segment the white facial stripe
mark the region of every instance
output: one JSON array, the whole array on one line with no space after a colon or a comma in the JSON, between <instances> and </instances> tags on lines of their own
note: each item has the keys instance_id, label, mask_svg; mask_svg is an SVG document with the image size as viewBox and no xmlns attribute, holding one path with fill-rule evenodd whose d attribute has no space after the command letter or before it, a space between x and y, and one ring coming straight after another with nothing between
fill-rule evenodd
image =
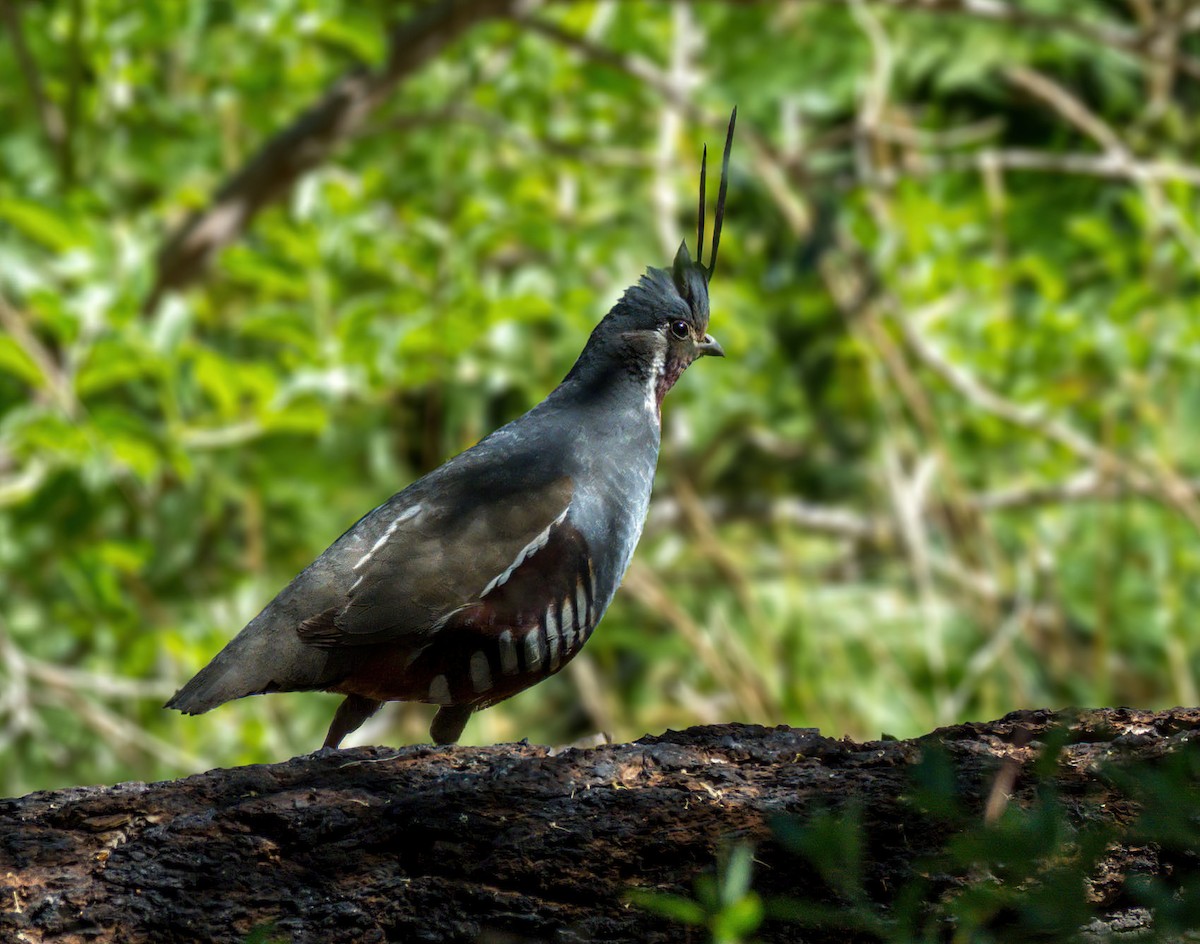
<instances>
[{"instance_id":1,"label":"white facial stripe","mask_svg":"<svg viewBox=\"0 0 1200 944\"><path fill-rule=\"evenodd\" d=\"M548 543L552 531L564 521L570 509L569 504L559 516L536 537L519 552L514 560L507 568L488 583L480 594L481 598L486 596L494 590L504 585L520 565L539 551Z\"/></svg>"},{"instance_id":2,"label":"white facial stripe","mask_svg":"<svg viewBox=\"0 0 1200 944\"><path fill-rule=\"evenodd\" d=\"M359 570L369 562L377 551L384 546L395 533L401 524L411 519L421 512L422 506L418 504L407 509L394 519L385 532L375 543L370 550L363 555L353 567L354 572Z\"/></svg>"},{"instance_id":3,"label":"white facial stripe","mask_svg":"<svg viewBox=\"0 0 1200 944\"><path fill-rule=\"evenodd\" d=\"M666 345L665 338L660 338L661 343L657 344L655 349L653 365L648 377L645 398L646 409L657 419L658 415L658 403L657 392L659 381L665 371Z\"/></svg>"}]
</instances>

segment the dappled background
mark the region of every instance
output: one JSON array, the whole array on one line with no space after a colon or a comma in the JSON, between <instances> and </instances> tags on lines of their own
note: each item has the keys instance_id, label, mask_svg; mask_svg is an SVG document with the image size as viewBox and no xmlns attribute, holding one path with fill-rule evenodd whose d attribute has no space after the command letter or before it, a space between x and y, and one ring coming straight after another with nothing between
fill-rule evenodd
<instances>
[{"instance_id":1,"label":"dappled background","mask_svg":"<svg viewBox=\"0 0 1200 944\"><path fill-rule=\"evenodd\" d=\"M719 146L730 106L740 112L711 328L730 356L689 370L664 407L664 447L650 520L630 573L600 631L564 674L472 719L463 740L567 742L603 730L620 739L701 722L736 720L816 726L835 736L915 735L936 725L1035 706L1196 703L1200 563L1198 310L1200 14L1182 0L1048 0L728 3L486 2L466 4L290 0L244 5L0 0L0 794L84 782L170 777L208 767L282 758L318 747L337 697L315 694L249 699L188 719L159 706L304 565L366 510L542 398L568 370L594 324L647 265L664 265L694 226L700 145ZM395 744L425 739L429 708L388 706L354 740Z\"/></svg>"}]
</instances>

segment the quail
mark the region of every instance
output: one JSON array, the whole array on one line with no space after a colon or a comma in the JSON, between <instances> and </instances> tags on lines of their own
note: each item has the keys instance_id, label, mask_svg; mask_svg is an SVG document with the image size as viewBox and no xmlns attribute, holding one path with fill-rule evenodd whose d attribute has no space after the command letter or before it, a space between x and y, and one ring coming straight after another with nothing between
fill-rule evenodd
<instances>
[{"instance_id":1,"label":"quail","mask_svg":"<svg viewBox=\"0 0 1200 944\"><path fill-rule=\"evenodd\" d=\"M659 451L663 397L693 360L725 352L709 333L709 285L717 259L737 108L733 109L727 131L709 264L703 265L706 149L701 165L697 260L682 242L670 269L649 268L597 325L568 375L539 405L404 489L359 520L289 584L165 706L195 715L242 696L283 691L322 690L343 694L324 744L335 748L388 700L416 701L438 705L429 734L438 745L457 742L472 712L505 700L560 670L580 651L605 613L628 566L645 522Z\"/></svg>"}]
</instances>

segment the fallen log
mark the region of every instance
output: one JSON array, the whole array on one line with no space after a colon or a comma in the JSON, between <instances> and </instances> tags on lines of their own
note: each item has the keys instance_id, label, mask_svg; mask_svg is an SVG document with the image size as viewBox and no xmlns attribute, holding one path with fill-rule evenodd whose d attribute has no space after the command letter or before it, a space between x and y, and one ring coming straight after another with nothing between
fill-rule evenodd
<instances>
[{"instance_id":1,"label":"fallen log","mask_svg":"<svg viewBox=\"0 0 1200 944\"><path fill-rule=\"evenodd\" d=\"M1200 708L1159 712L1107 709L1074 713L1020 711L995 722L947 727L920 739L857 743L823 737L816 730L730 725L698 727L623 744L558 752L537 746L361 748L320 752L276 764L212 771L173 782L73 788L0 801L0 940L36 942L453 941L702 941L705 934L630 904L627 890L639 887L690 896L695 876L712 869L721 849L740 839L755 844L755 891L767 900L809 894L836 900L810 865L777 842L777 820L857 804L865 836L865 889L879 902L903 886L918 863L945 844L950 833L911 803L914 766L937 744L952 764L959 801L974 817L994 816L997 805L1031 803L1038 783L1031 770L1050 731L1066 729L1051 781L1067 797L1073 822L1129 820L1138 805L1098 771L1115 757L1153 762L1200 735ZM1096 930L1145 927L1150 917L1122 897L1125 876L1159 869L1154 849L1116 846L1106 854L1103 872L1091 880L1092 900L1113 906ZM803 931L783 920L767 920L757 935L762 940L854 940L855 935Z\"/></svg>"}]
</instances>

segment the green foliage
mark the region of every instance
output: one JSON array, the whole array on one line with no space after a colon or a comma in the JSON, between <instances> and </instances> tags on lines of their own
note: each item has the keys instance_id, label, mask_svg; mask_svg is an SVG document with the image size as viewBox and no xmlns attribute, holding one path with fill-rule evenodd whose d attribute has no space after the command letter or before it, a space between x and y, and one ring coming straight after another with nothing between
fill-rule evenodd
<instances>
[{"instance_id":1,"label":"green foliage","mask_svg":"<svg viewBox=\"0 0 1200 944\"><path fill-rule=\"evenodd\" d=\"M700 874L695 881L694 898L641 888L630 888L625 895L634 904L646 910L688 925L706 929L712 944L735 944L748 940L761 924L764 917L763 905L758 895L750 889L754 848L749 843L739 842L722 849L713 874Z\"/></svg>"},{"instance_id":2,"label":"green foliage","mask_svg":"<svg viewBox=\"0 0 1200 944\"><path fill-rule=\"evenodd\" d=\"M1195 702L1200 639L1194 472L1197 466L1196 172L1195 65L1172 73L1107 35L1144 29L1131 5L1045 0L1015 22L867 4L570 4L537 13L612 55L588 55L513 21L480 26L405 81L331 157L258 213L196 283L144 310L167 235L345 72L384 61L388 27L422 5L310 0L185 5L53 0L15 5L26 56L6 29L0 53L0 393L0 794L82 782L174 776L206 766L277 759L318 745L334 701L319 694L258 699L191 720L161 712L160 704L298 571L366 510L540 399L569 368L593 324L648 264L665 264L692 226L700 144L717 141L732 102L742 116L711 328L731 356L689 372L669 398L655 509L629 580L579 667L471 721L466 739L566 741L603 727L619 738L698 721L743 719L819 726L833 733L913 735L946 722L1036 705ZM1071 96L1148 169L1137 180L1107 165L1092 132L1011 78L1014 68L1034 71ZM384 712L363 737L393 743L424 738L428 714L415 708ZM679 115L646 73L675 67L697 111ZM1179 55L1196 57L1197 33L1180 30Z\"/></svg>"},{"instance_id":3,"label":"green foliage","mask_svg":"<svg viewBox=\"0 0 1200 944\"><path fill-rule=\"evenodd\" d=\"M243 940L243 944L286 944L290 939L286 936L278 932L276 926L271 923L254 926Z\"/></svg>"},{"instance_id":4,"label":"green foliage","mask_svg":"<svg viewBox=\"0 0 1200 944\"><path fill-rule=\"evenodd\" d=\"M1091 940L1084 932L1108 912L1092 887L1113 849L1154 849L1163 866L1153 874L1125 874L1119 899L1122 909L1145 908L1154 916L1152 929L1139 929L1139 942L1191 940L1200 924L1200 831L1195 814L1200 793L1200 752L1190 745L1160 761L1110 766L1104 775L1137 805L1138 813L1126 823L1096 811L1081 818L1076 803L1053 784L1060 743L1049 740L1030 773L1037 781L1034 798L1028 804L1010 803L993 821L967 809L951 758L938 744L928 747L913 774L907 805L944 838L936 852L919 856L903 867L894 855L885 863L871 863L867 851L868 829L857 799L838 809L820 807L804 817L780 816L772 826L780 848L797 857L796 886L809 892L793 896L755 893L751 884L749 846L744 848L744 873L729 881L729 864L718 863L716 874L698 878L695 898L636 890L629 895L634 904L688 925L708 927L712 941L749 941L764 918L821 933L823 939L876 940L893 944L946 941L997 944L1035 941L1060 942ZM731 913L757 916L730 937L718 936L716 916ZM887 892L867 893L867 872L877 865L887 866L890 882L874 884ZM906 869L909 878L896 886L897 869ZM718 885L724 891L719 900L712 895Z\"/></svg>"},{"instance_id":5,"label":"green foliage","mask_svg":"<svg viewBox=\"0 0 1200 944\"><path fill-rule=\"evenodd\" d=\"M769 900L767 904L771 916L813 928L835 927L883 937L889 925L868 897L863 882L864 850L860 808L852 803L842 810L819 809L802 824L794 819L781 817L775 824L776 837L783 848L802 858L815 869L820 879L844 904L833 908L821 902L789 898Z\"/></svg>"}]
</instances>

